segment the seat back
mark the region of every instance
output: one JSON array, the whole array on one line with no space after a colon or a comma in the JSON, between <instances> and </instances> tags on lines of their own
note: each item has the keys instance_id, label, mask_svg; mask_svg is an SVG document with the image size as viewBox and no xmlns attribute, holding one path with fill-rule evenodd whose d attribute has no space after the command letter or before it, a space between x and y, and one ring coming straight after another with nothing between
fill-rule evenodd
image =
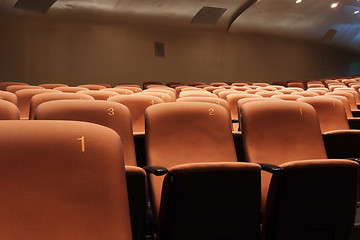
<instances>
[{"instance_id":1,"label":"seat back","mask_svg":"<svg viewBox=\"0 0 360 240\"><path fill-rule=\"evenodd\" d=\"M106 100L110 97L119 95L118 93L109 91L90 90L89 90L80 91L76 93L85 94L91 96L96 100Z\"/></svg>"},{"instance_id":2,"label":"seat back","mask_svg":"<svg viewBox=\"0 0 360 240\"><path fill-rule=\"evenodd\" d=\"M76 92L85 90L89 90L88 88L82 87L67 87L63 86L65 87L56 87L53 89L61 91L65 93L76 93Z\"/></svg>"},{"instance_id":3,"label":"seat back","mask_svg":"<svg viewBox=\"0 0 360 240\"><path fill-rule=\"evenodd\" d=\"M155 104L162 103L164 103L164 101L158 97L150 95L132 94L130 95L125 95L115 96L108 99L110 101L112 101L120 103L128 107L129 111L130 111L132 120L133 128L134 133L142 133L142 135L145 131L145 118L144 116L146 108Z\"/></svg>"},{"instance_id":4,"label":"seat back","mask_svg":"<svg viewBox=\"0 0 360 240\"><path fill-rule=\"evenodd\" d=\"M133 136L132 131L131 117L128 108L121 104L114 102L100 100L96 101L70 100L57 100L43 103L38 106L34 118L36 120L69 120L90 122L102 125L110 128L116 131L121 138L122 143L124 147L124 160L126 165L137 166L136 161Z\"/></svg>"},{"instance_id":5,"label":"seat back","mask_svg":"<svg viewBox=\"0 0 360 240\"><path fill-rule=\"evenodd\" d=\"M5 239L25 239L34 240L63 239L87 239L91 240L114 239L132 239L131 232L124 165L120 138L113 130L94 124L82 122L62 121L4 121L0 125L0 129L2 152L0 159L0 179L1 183L0 216L0 235Z\"/></svg>"},{"instance_id":6,"label":"seat back","mask_svg":"<svg viewBox=\"0 0 360 240\"><path fill-rule=\"evenodd\" d=\"M29 119L30 117L30 112L31 98L36 95L38 94L45 93L54 93L59 92L59 91L51 89L47 89L41 88L43 89L22 89L15 92L16 95L18 99L18 106L20 113L21 120L22 119Z\"/></svg>"},{"instance_id":7,"label":"seat back","mask_svg":"<svg viewBox=\"0 0 360 240\"><path fill-rule=\"evenodd\" d=\"M226 100L218 98L208 97L185 97L183 98L179 98L175 101L178 102L203 102L214 103L223 106L230 114L229 106L228 102Z\"/></svg>"},{"instance_id":8,"label":"seat back","mask_svg":"<svg viewBox=\"0 0 360 240\"><path fill-rule=\"evenodd\" d=\"M228 103L230 108L231 116L232 120L238 120L238 106L237 104L238 100L246 98L263 98L262 96L253 94L250 94L242 92L237 92L239 93L231 93L227 95L226 96L226 100Z\"/></svg>"},{"instance_id":9,"label":"seat back","mask_svg":"<svg viewBox=\"0 0 360 240\"><path fill-rule=\"evenodd\" d=\"M0 82L0 90L2 91L6 91L6 88L11 85L30 85L26 83L16 82Z\"/></svg>"},{"instance_id":10,"label":"seat back","mask_svg":"<svg viewBox=\"0 0 360 240\"><path fill-rule=\"evenodd\" d=\"M2 100L0 100L0 120L20 120L20 113L18 107L14 104L8 101Z\"/></svg>"},{"instance_id":11,"label":"seat back","mask_svg":"<svg viewBox=\"0 0 360 240\"><path fill-rule=\"evenodd\" d=\"M263 225L263 239L272 240L288 239L297 240L346 239L350 240L354 223L356 208L356 201L358 170L358 163L346 160L326 160L311 160L290 162L280 165L284 171L274 175L271 181L268 197L268 201L265 209Z\"/></svg>"},{"instance_id":12,"label":"seat back","mask_svg":"<svg viewBox=\"0 0 360 240\"><path fill-rule=\"evenodd\" d=\"M42 93L35 95L31 98L29 119L31 120L34 119L34 116L36 108L42 103L50 101L59 100L67 100L71 99L86 100L94 100L94 98L88 95L77 93L72 93L53 92L49 93Z\"/></svg>"},{"instance_id":13,"label":"seat back","mask_svg":"<svg viewBox=\"0 0 360 240\"><path fill-rule=\"evenodd\" d=\"M43 87L30 85L26 84L17 84L15 85L9 85L6 87L6 91L14 93L19 90L26 89L44 89Z\"/></svg>"},{"instance_id":14,"label":"seat back","mask_svg":"<svg viewBox=\"0 0 360 240\"><path fill-rule=\"evenodd\" d=\"M16 105L18 105L18 100L17 96L13 93L6 91L1 91L0 89L0 100L3 100L8 101Z\"/></svg>"},{"instance_id":15,"label":"seat back","mask_svg":"<svg viewBox=\"0 0 360 240\"><path fill-rule=\"evenodd\" d=\"M338 130L342 130L349 129L349 126L345 109L344 104L340 100L333 98L322 96L316 97L305 97L297 100L299 101L307 103L313 106L316 111L319 121L322 133L325 133L329 131Z\"/></svg>"},{"instance_id":16,"label":"seat back","mask_svg":"<svg viewBox=\"0 0 360 240\"><path fill-rule=\"evenodd\" d=\"M146 132L145 136L146 144L148 165L157 166L162 166L168 168L181 164L207 162L236 162L237 160L233 139L230 117L226 109L216 104L200 102L196 103L182 102L159 104L149 107L146 111ZM153 191L155 215L157 215L160 203L162 181L162 177L151 177L151 184Z\"/></svg>"},{"instance_id":17,"label":"seat back","mask_svg":"<svg viewBox=\"0 0 360 240\"><path fill-rule=\"evenodd\" d=\"M54 89L56 87L68 87L68 86L67 84L55 83L48 83L46 84L40 84L37 86L43 87L47 89Z\"/></svg>"}]
</instances>

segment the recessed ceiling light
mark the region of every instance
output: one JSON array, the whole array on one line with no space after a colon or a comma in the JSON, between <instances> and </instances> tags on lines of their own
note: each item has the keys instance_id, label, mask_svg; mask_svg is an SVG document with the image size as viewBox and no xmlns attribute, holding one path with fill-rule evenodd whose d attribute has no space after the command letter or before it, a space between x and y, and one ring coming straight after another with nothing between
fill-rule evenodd
<instances>
[{"instance_id":1,"label":"recessed ceiling light","mask_svg":"<svg viewBox=\"0 0 360 240\"><path fill-rule=\"evenodd\" d=\"M354 11L354 13L355 15L359 13L360 11L358 10L356 11Z\"/></svg>"},{"instance_id":2,"label":"recessed ceiling light","mask_svg":"<svg viewBox=\"0 0 360 240\"><path fill-rule=\"evenodd\" d=\"M297 4L302 2L302 0L296 0L296 2Z\"/></svg>"},{"instance_id":3,"label":"recessed ceiling light","mask_svg":"<svg viewBox=\"0 0 360 240\"><path fill-rule=\"evenodd\" d=\"M332 3L331 6L331 8L336 8L338 6L338 2L334 3Z\"/></svg>"}]
</instances>

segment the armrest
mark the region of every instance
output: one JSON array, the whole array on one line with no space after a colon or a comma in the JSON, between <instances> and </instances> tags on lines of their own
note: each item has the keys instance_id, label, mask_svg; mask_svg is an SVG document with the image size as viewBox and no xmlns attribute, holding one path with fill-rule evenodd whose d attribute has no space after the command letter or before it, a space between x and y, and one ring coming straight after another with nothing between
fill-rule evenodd
<instances>
[{"instance_id":1,"label":"armrest","mask_svg":"<svg viewBox=\"0 0 360 240\"><path fill-rule=\"evenodd\" d=\"M143 168L146 172L148 174L154 174L156 176L160 176L165 175L168 171L168 169L164 167L160 166L144 166Z\"/></svg>"},{"instance_id":2,"label":"armrest","mask_svg":"<svg viewBox=\"0 0 360 240\"><path fill-rule=\"evenodd\" d=\"M348 160L351 160L357 162L360 166L360 158L348 158Z\"/></svg>"},{"instance_id":3,"label":"armrest","mask_svg":"<svg viewBox=\"0 0 360 240\"><path fill-rule=\"evenodd\" d=\"M276 165L263 163L259 163L259 164L261 167L261 169L270 173L277 174L281 172L284 169Z\"/></svg>"}]
</instances>

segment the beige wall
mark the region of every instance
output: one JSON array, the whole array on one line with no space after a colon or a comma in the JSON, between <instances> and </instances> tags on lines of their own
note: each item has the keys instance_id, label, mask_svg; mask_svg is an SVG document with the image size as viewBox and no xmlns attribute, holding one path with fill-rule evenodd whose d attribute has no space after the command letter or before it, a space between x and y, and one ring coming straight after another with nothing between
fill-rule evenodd
<instances>
[{"instance_id":1,"label":"beige wall","mask_svg":"<svg viewBox=\"0 0 360 240\"><path fill-rule=\"evenodd\" d=\"M19 17L2 14L0 18L0 81L20 81L35 84L50 82L59 82L74 85L97 82L116 84L122 82L142 83L144 81L179 81L183 82L200 81L208 82L223 81L237 81L241 82L254 81L267 82L343 76L354 74L360 74L360 68L357 63L360 62L360 56L348 50L338 49L329 46L283 38L246 33L228 33L220 31L213 31L209 28L179 28L133 25L126 25L118 23L90 23L92 22ZM165 42L165 58L155 58L154 53L154 41Z\"/></svg>"}]
</instances>

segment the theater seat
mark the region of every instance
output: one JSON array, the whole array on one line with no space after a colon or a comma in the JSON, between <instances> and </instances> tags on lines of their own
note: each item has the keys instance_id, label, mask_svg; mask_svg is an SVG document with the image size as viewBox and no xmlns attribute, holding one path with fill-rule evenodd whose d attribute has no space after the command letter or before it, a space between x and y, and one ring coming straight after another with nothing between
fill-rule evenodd
<instances>
[{"instance_id":1,"label":"theater seat","mask_svg":"<svg viewBox=\"0 0 360 240\"><path fill-rule=\"evenodd\" d=\"M249 192L249 196L244 196L243 191L247 192L242 185L245 177L242 167L251 169L255 171L252 179L256 179L255 172L259 170L258 166L247 163L237 163L237 159L232 134L230 117L226 109L216 104L201 102L178 102L155 105L150 107L146 110L146 146L148 157L147 171L155 174L150 176L151 192L154 215L158 225L158 231L161 239L219 239L229 239L238 238L239 231L243 231L242 236L249 234L251 240L259 226L258 222L259 204L258 194L260 190L259 182L253 181L253 192ZM248 210L256 214L250 217L249 223L252 227L244 230L242 224ZM251 204L246 206L247 210L240 207L242 195L245 202L249 200ZM239 206L231 216L229 206ZM247 197L252 198L252 203ZM222 194L223 198L219 203Z\"/></svg>"},{"instance_id":2,"label":"theater seat","mask_svg":"<svg viewBox=\"0 0 360 240\"><path fill-rule=\"evenodd\" d=\"M131 115L133 127L133 130L135 134L144 134L145 130L145 120L144 116L146 108L155 104L162 103L164 103L164 101L158 97L150 95L130 94L132 95L127 95L115 96L108 99L108 101L112 101L117 102L123 104L129 108Z\"/></svg>"},{"instance_id":3,"label":"theater seat","mask_svg":"<svg viewBox=\"0 0 360 240\"><path fill-rule=\"evenodd\" d=\"M87 95L78 93L67 93L59 92L55 93L51 92L52 93L42 93L35 95L31 98L30 109L30 120L34 119L34 117L35 111L38 105L45 102L57 100L68 100L72 99L85 100L93 100L95 99L91 96Z\"/></svg>"},{"instance_id":4,"label":"theater seat","mask_svg":"<svg viewBox=\"0 0 360 240\"><path fill-rule=\"evenodd\" d=\"M125 172L120 139L116 132L103 126L83 122L61 121L9 121L3 120L0 125L0 144L2 148L2 153L0 159L0 180L1 184L0 195L0 235L2 239L20 239L37 240L60 239L116 240L121 239L132 240L126 185Z\"/></svg>"},{"instance_id":5,"label":"theater seat","mask_svg":"<svg viewBox=\"0 0 360 240\"><path fill-rule=\"evenodd\" d=\"M260 187L260 166L256 164L235 162L231 163L197 163L180 165L170 168L165 177L163 186L159 222L158 239L170 239L174 240L191 239L246 239L253 240L258 239L259 235Z\"/></svg>"},{"instance_id":6,"label":"theater seat","mask_svg":"<svg viewBox=\"0 0 360 240\"><path fill-rule=\"evenodd\" d=\"M13 93L5 91L1 91L0 89L0 100L3 100L8 101L16 105L18 105L18 100L17 96Z\"/></svg>"},{"instance_id":7,"label":"theater seat","mask_svg":"<svg viewBox=\"0 0 360 240\"><path fill-rule=\"evenodd\" d=\"M127 107L119 103L108 101L103 101L99 100L95 101L71 100L58 100L56 101L51 101L40 104L37 109L35 115L35 120L70 120L90 122L102 125L110 128L117 132L121 139L123 150L125 166L127 166L126 171L130 210L133 233L133 240L145 239L145 230L146 208L147 198L146 191L146 176L144 170L136 166L137 164L136 160L133 135L130 112Z\"/></svg>"},{"instance_id":8,"label":"theater seat","mask_svg":"<svg viewBox=\"0 0 360 240\"><path fill-rule=\"evenodd\" d=\"M358 165L355 161L330 159L332 160L310 160L289 162L282 164L276 170L272 178L269 190L267 204L265 209L263 225L262 239L271 240L310 240L333 239L345 239L350 240L354 224L356 204L356 193L358 173Z\"/></svg>"},{"instance_id":9,"label":"theater seat","mask_svg":"<svg viewBox=\"0 0 360 240\"><path fill-rule=\"evenodd\" d=\"M18 106L20 113L21 120L22 119L26 119L27 121L30 117L30 108L31 98L36 95L38 94L45 93L55 93L59 92L59 91L51 89L22 89L15 92L15 94L18 99Z\"/></svg>"},{"instance_id":10,"label":"theater seat","mask_svg":"<svg viewBox=\"0 0 360 240\"><path fill-rule=\"evenodd\" d=\"M20 120L20 113L18 107L14 104L8 101L2 100L0 100L0 120Z\"/></svg>"},{"instance_id":11,"label":"theater seat","mask_svg":"<svg viewBox=\"0 0 360 240\"><path fill-rule=\"evenodd\" d=\"M311 159L327 159L326 153L321 133L318 119L315 109L310 105L306 103L295 101L274 101L256 101L243 104L240 108L243 143L246 161L257 163L265 163L279 165L291 161ZM264 172L262 175L262 206L265 207L268 186L271 178L271 174Z\"/></svg>"}]
</instances>

